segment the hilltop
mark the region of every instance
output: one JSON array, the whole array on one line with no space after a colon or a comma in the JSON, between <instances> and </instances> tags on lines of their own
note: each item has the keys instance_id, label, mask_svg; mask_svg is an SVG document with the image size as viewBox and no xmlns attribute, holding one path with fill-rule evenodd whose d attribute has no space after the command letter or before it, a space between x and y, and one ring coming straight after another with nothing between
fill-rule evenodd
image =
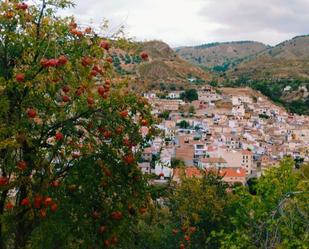
<instances>
[{"instance_id":1,"label":"hilltop","mask_svg":"<svg viewBox=\"0 0 309 249\"><path fill-rule=\"evenodd\" d=\"M264 44L259 42L249 41L239 41L235 42L211 43L197 46L187 47L180 47L175 49L176 53L180 56L188 61L201 67L207 69L214 71L219 72L225 71L236 66L243 60L262 51L267 50L268 46Z\"/></svg>"},{"instance_id":2,"label":"hilltop","mask_svg":"<svg viewBox=\"0 0 309 249\"><path fill-rule=\"evenodd\" d=\"M279 44L274 47L269 48L254 56L252 56L243 61L234 69L228 75L233 78L244 77L249 77L252 79L272 79L270 80L279 79L309 79L309 36L299 36L289 40L285 41Z\"/></svg>"},{"instance_id":3,"label":"hilltop","mask_svg":"<svg viewBox=\"0 0 309 249\"><path fill-rule=\"evenodd\" d=\"M145 87L149 86L150 84L155 86L161 84L172 84L180 86L187 84L191 81L198 83L205 83L211 80L211 74L204 71L199 67L188 62L178 56L170 46L163 42L159 41L149 41L147 42L139 42L134 44L134 48L135 52L118 49L112 51L113 63L118 73L124 75L131 75L137 83L141 83ZM148 54L148 60L142 62L139 56L133 54L137 54L143 51Z\"/></svg>"}]
</instances>

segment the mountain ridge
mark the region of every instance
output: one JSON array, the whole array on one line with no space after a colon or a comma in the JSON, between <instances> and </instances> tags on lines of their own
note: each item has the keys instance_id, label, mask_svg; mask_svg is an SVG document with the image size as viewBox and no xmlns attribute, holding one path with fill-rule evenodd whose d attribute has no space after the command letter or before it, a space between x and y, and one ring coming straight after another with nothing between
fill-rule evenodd
<instances>
[{"instance_id":1,"label":"mountain ridge","mask_svg":"<svg viewBox=\"0 0 309 249\"><path fill-rule=\"evenodd\" d=\"M233 41L231 42L213 43L198 45L199 46L176 48L175 50L178 55L192 63L199 66L204 69L216 72L222 72L234 67L239 64L239 60L241 60L253 54L256 54L267 49L269 46L259 42L251 41Z\"/></svg>"}]
</instances>

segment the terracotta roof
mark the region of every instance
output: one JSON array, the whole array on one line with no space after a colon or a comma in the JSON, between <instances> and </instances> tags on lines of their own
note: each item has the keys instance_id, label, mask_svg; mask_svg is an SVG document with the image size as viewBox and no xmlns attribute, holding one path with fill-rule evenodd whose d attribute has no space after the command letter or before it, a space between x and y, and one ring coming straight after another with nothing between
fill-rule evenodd
<instances>
[{"instance_id":1,"label":"terracotta roof","mask_svg":"<svg viewBox=\"0 0 309 249\"><path fill-rule=\"evenodd\" d=\"M245 169L241 168L223 168L225 169L220 169L219 173L220 173L221 176L226 177L246 177L246 173Z\"/></svg>"},{"instance_id":2,"label":"terracotta roof","mask_svg":"<svg viewBox=\"0 0 309 249\"><path fill-rule=\"evenodd\" d=\"M202 175L201 171L197 168L193 166L189 166L191 167L185 167L187 168L183 169L178 168L174 169L174 177L178 177L183 173L185 173L185 176L190 177L201 177Z\"/></svg>"}]
</instances>

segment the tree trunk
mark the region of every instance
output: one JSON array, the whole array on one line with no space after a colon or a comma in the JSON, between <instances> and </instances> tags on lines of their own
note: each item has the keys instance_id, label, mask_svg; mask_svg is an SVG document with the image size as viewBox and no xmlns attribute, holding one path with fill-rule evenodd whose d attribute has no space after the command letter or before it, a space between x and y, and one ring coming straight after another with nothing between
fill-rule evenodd
<instances>
[{"instance_id":1,"label":"tree trunk","mask_svg":"<svg viewBox=\"0 0 309 249\"><path fill-rule=\"evenodd\" d=\"M1 195L0 200L0 215L2 215L4 211L5 202L7 195L8 191L4 191ZM5 246L3 236L3 221L2 223L0 219L0 249L5 249Z\"/></svg>"},{"instance_id":2,"label":"tree trunk","mask_svg":"<svg viewBox=\"0 0 309 249\"><path fill-rule=\"evenodd\" d=\"M33 230L34 226L33 220L26 220L25 222L25 215L28 211L28 210L25 212L23 212L17 215L17 216L20 221L17 225L15 235L15 249L25 249L29 240L29 236L30 236Z\"/></svg>"}]
</instances>

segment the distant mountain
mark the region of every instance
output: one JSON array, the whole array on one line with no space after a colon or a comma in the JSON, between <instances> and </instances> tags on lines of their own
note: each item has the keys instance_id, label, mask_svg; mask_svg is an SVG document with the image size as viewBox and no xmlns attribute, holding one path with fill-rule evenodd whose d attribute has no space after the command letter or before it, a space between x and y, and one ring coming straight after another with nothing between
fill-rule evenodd
<instances>
[{"instance_id":1,"label":"distant mountain","mask_svg":"<svg viewBox=\"0 0 309 249\"><path fill-rule=\"evenodd\" d=\"M235 67L243 60L262 51L267 50L268 46L264 44L259 42L249 41L238 41L236 42L212 43L197 46L187 47L180 47L175 49L176 53L180 56L188 61L201 67L207 69L219 72L223 72Z\"/></svg>"},{"instance_id":2,"label":"distant mountain","mask_svg":"<svg viewBox=\"0 0 309 249\"><path fill-rule=\"evenodd\" d=\"M129 52L121 49L117 49L112 52L113 62L117 72L124 75L128 74L132 76L136 79L136 82L142 82L144 85L161 83L166 84L171 84L182 85L187 83L191 80L201 83L207 82L211 80L211 75L195 65L193 65L181 58L165 43L160 41L151 41L147 42L141 42L133 44L134 52ZM149 56L148 61L142 61L138 55L132 55L134 54L138 54L144 50Z\"/></svg>"},{"instance_id":3,"label":"distant mountain","mask_svg":"<svg viewBox=\"0 0 309 249\"><path fill-rule=\"evenodd\" d=\"M309 79L309 35L305 36L299 36L281 43L276 46L263 51L256 55L249 57L238 65L237 68L230 70L229 77L233 78L246 77L244 78L257 79L277 80L284 79Z\"/></svg>"}]
</instances>

